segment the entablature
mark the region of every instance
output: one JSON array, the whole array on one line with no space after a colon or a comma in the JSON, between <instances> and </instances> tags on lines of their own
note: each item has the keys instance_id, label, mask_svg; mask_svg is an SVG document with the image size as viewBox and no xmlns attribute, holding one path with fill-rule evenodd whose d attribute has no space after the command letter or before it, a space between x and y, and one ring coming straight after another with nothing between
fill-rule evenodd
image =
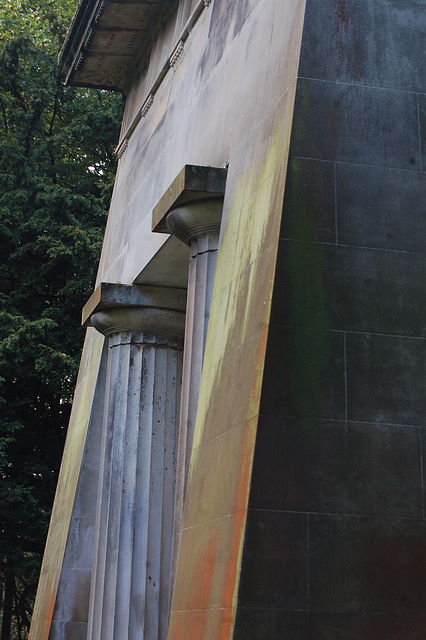
<instances>
[{"instance_id":1,"label":"entablature","mask_svg":"<svg viewBox=\"0 0 426 640\"><path fill-rule=\"evenodd\" d=\"M116 151L119 158L124 154L129 139L141 118L145 117L154 101L155 94L169 70L175 67L183 51L188 35L205 8L209 7L211 0L80 0L78 7L59 56L59 62L65 82L70 85L116 91L127 93L135 79L143 78L140 84L142 90L138 96L136 111L131 104L126 105L121 135Z\"/></svg>"},{"instance_id":2,"label":"entablature","mask_svg":"<svg viewBox=\"0 0 426 640\"><path fill-rule=\"evenodd\" d=\"M121 91L125 91L129 72L137 60L148 54L154 32L161 20L165 20L168 12L176 2L172 0L80 0L78 7L60 54L60 62L66 83L71 85Z\"/></svg>"}]
</instances>

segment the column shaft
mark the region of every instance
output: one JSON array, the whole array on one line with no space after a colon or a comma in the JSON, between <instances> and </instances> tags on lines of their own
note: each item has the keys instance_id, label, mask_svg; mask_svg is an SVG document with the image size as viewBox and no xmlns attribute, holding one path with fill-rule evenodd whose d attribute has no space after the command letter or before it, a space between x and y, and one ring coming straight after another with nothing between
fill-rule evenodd
<instances>
[{"instance_id":1,"label":"column shaft","mask_svg":"<svg viewBox=\"0 0 426 640\"><path fill-rule=\"evenodd\" d=\"M190 246L190 256L187 297L181 404L177 453L175 512L173 530L172 589L177 565L181 537L186 487L188 478L196 418L203 362L217 259L221 217L223 202L221 198L192 202L174 209L167 215L167 225L170 232Z\"/></svg>"},{"instance_id":2,"label":"column shaft","mask_svg":"<svg viewBox=\"0 0 426 640\"><path fill-rule=\"evenodd\" d=\"M188 279L188 290L185 335L185 345L183 366L181 411L180 416L180 426L179 447L184 446L184 452L185 486L188 475L197 409L204 353L209 319L214 278L217 260L219 229L206 235L200 236L192 240Z\"/></svg>"},{"instance_id":3,"label":"column shaft","mask_svg":"<svg viewBox=\"0 0 426 640\"><path fill-rule=\"evenodd\" d=\"M175 448L178 419L181 370L181 337L156 335L152 332L135 332L123 331L109 335L108 387L106 397L100 476L100 491L95 538L97 550L93 574L89 617L88 640L161 640L166 637L168 614L175 477Z\"/></svg>"}]
</instances>

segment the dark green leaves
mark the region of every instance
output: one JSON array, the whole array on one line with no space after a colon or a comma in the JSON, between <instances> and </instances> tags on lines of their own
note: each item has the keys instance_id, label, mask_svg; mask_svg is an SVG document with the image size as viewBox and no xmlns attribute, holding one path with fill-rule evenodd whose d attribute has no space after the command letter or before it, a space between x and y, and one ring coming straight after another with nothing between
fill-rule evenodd
<instances>
[{"instance_id":1,"label":"dark green leaves","mask_svg":"<svg viewBox=\"0 0 426 640\"><path fill-rule=\"evenodd\" d=\"M65 16L70 15L75 3L70 1L34 0L19 3L5 0L0 8L0 461L0 588L3 592L0 640L25 639L61 456L84 333L80 326L81 307L92 293L115 172L113 149L117 142L122 106L120 96L62 86L56 62L57 51L65 32Z\"/></svg>"}]
</instances>

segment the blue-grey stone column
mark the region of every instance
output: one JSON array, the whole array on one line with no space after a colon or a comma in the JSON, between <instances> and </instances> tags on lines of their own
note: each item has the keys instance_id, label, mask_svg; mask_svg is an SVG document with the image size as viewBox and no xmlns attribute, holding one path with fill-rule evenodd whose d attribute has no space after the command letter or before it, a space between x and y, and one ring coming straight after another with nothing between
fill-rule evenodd
<instances>
[{"instance_id":1,"label":"blue-grey stone column","mask_svg":"<svg viewBox=\"0 0 426 640\"><path fill-rule=\"evenodd\" d=\"M174 209L167 215L167 225L170 232L190 247L190 256L188 280L185 335L185 343L182 386L182 396L180 422L180 445L184 441L185 455L184 453L185 484L188 473L195 423L204 352L208 326L214 278L216 268L223 198L216 198L187 204Z\"/></svg>"},{"instance_id":2,"label":"blue-grey stone column","mask_svg":"<svg viewBox=\"0 0 426 640\"><path fill-rule=\"evenodd\" d=\"M161 640L166 637L169 601L176 461L175 453L178 425L184 318L181 300L175 302L172 289L164 297L164 288L159 288L162 300L161 307L157 307L151 288L147 305L126 306L106 307L91 316L91 325L106 335L109 345L105 409L101 456L99 498L95 536L95 553L89 611L88 640Z\"/></svg>"},{"instance_id":3,"label":"blue-grey stone column","mask_svg":"<svg viewBox=\"0 0 426 640\"><path fill-rule=\"evenodd\" d=\"M204 354L218 252L219 236L223 205L223 197L190 202L174 208L166 218L168 231L190 247L190 257L188 279L184 354L183 361L182 389L179 434L177 457L172 573L172 584L174 580L180 543L184 506L184 501L192 448Z\"/></svg>"}]
</instances>

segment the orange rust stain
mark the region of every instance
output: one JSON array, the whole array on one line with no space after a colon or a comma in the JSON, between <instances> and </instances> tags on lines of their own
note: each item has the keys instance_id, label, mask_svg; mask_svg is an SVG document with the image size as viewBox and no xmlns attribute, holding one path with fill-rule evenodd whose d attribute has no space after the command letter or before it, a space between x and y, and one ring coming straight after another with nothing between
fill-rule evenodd
<instances>
[{"instance_id":1,"label":"orange rust stain","mask_svg":"<svg viewBox=\"0 0 426 640\"><path fill-rule=\"evenodd\" d=\"M244 535L246 516L254 450L256 425L258 418L257 416L247 422L244 434L238 468L239 474L234 499L234 509L238 509L241 505L245 505L243 510L236 511L230 548L230 552L227 569L224 580L222 594L222 607L235 607L236 592L239 575L240 562ZM253 381L251 399L259 406L261 383L268 331L266 327L262 332L256 363L256 374ZM228 623L221 628L220 640L228 640L231 636L233 624L231 618Z\"/></svg>"},{"instance_id":2,"label":"orange rust stain","mask_svg":"<svg viewBox=\"0 0 426 640\"><path fill-rule=\"evenodd\" d=\"M233 626L233 617L234 616L230 615L229 618L225 618L222 622L222 623L220 627L220 632L221 632L219 637L218 640L226 640L230 639Z\"/></svg>"},{"instance_id":3,"label":"orange rust stain","mask_svg":"<svg viewBox=\"0 0 426 640\"><path fill-rule=\"evenodd\" d=\"M193 561L188 577L192 584L184 604L175 613L175 620L168 640L205 640L210 637L216 640L231 640L233 632L239 581L239 576L244 537L257 423L268 331L268 326L259 331L256 358L252 365L252 375L250 395L246 408L246 416L255 416L246 421L240 452L235 465L236 480L232 508L232 529L227 554L218 554L218 535L212 532L206 547L199 551ZM217 610L215 615L221 617L220 623L215 623L214 628L208 624L216 610L211 608L211 598L212 588L216 585L220 590L220 606L229 611L228 615L220 616ZM273 277L271 278L269 295L271 294ZM188 609L196 609L191 612L190 620Z\"/></svg>"},{"instance_id":4,"label":"orange rust stain","mask_svg":"<svg viewBox=\"0 0 426 640\"><path fill-rule=\"evenodd\" d=\"M234 524L232 534L228 564L224 579L221 600L221 604L225 607L232 607L235 589L235 582L237 575L238 567L238 563L240 555L240 546L246 515L245 511L238 511L235 515ZM247 480L247 474L246 470L250 465L244 464L240 474L235 499L236 503L239 495L244 492L244 485Z\"/></svg>"},{"instance_id":5,"label":"orange rust stain","mask_svg":"<svg viewBox=\"0 0 426 640\"><path fill-rule=\"evenodd\" d=\"M54 608L56 601L56 592L55 595L52 595L49 601L47 616L43 621L43 630L44 631L40 632L40 626L41 621L39 617L37 621L37 614L36 612L35 620L34 624L31 626L30 633L28 637L29 640L47 640L49 635Z\"/></svg>"},{"instance_id":6,"label":"orange rust stain","mask_svg":"<svg viewBox=\"0 0 426 640\"><path fill-rule=\"evenodd\" d=\"M169 631L168 636L172 639L183 638L182 630L182 626L184 617L184 612L180 611L176 611L178 612L173 612L170 621Z\"/></svg>"},{"instance_id":7,"label":"orange rust stain","mask_svg":"<svg viewBox=\"0 0 426 640\"><path fill-rule=\"evenodd\" d=\"M237 468L238 475L233 502L234 519L225 572L222 575L221 606L229 610L229 615L225 616L215 632L215 640L229 640L232 636L241 557L245 526L257 421L257 415L246 422ZM198 609L198 615L193 616L190 623L184 611L177 611L170 640L182 640L187 637L187 632L190 632L190 640L205 640L209 635L207 627L209 609L211 613L210 597L217 567L218 536L216 532L211 532L206 549L198 552L193 564L194 573L191 579L191 586L186 606ZM250 398L251 407L259 405L264 360L268 329L264 328L260 337Z\"/></svg>"},{"instance_id":8,"label":"orange rust stain","mask_svg":"<svg viewBox=\"0 0 426 640\"><path fill-rule=\"evenodd\" d=\"M54 608L56 600L56 596L53 596L49 604L47 619L48 619L50 625L51 620L52 620Z\"/></svg>"},{"instance_id":9,"label":"orange rust stain","mask_svg":"<svg viewBox=\"0 0 426 640\"><path fill-rule=\"evenodd\" d=\"M191 639L198 640L204 640L205 636L205 632L207 620L207 612L204 612L204 615L196 616L195 614L193 623L191 626Z\"/></svg>"},{"instance_id":10,"label":"orange rust stain","mask_svg":"<svg viewBox=\"0 0 426 640\"><path fill-rule=\"evenodd\" d=\"M194 565L196 573L191 578L192 582L188 600L192 607L196 606L197 608L207 610L209 606L209 600L212 588L218 547L218 535L215 531L210 534L208 541L206 550L202 549L197 555L194 561ZM204 640L207 621L206 610L204 615L195 615L190 626L191 636L191 640ZM182 630L182 624L186 615L184 611L178 611L176 614L176 622L170 639L181 639L185 637L186 626Z\"/></svg>"},{"instance_id":11,"label":"orange rust stain","mask_svg":"<svg viewBox=\"0 0 426 640\"><path fill-rule=\"evenodd\" d=\"M242 550L243 545L253 457L264 364L268 331L268 326L260 332L253 377L251 383L250 401L247 407L248 412L256 408L256 415L246 422L236 469L238 475L233 498L233 524L228 555L223 573L217 565L224 561L218 557L218 533L211 532L207 545L197 553L192 564L192 576L187 576L191 581L191 587L184 606L178 608L187 610L176 611L174 623L168 640L205 640L212 637L216 640L231 640L233 632ZM222 622L216 626L213 637L208 625L209 616L214 612L211 608L211 596L212 588L219 578L221 582L221 598L220 605L229 611L229 615L223 616ZM193 613L188 620L188 608L197 609Z\"/></svg>"},{"instance_id":12,"label":"orange rust stain","mask_svg":"<svg viewBox=\"0 0 426 640\"><path fill-rule=\"evenodd\" d=\"M209 604L209 599L213 578L216 556L217 556L218 542L218 537L216 532L212 532L209 539L206 552L204 558L205 559L204 566L204 573L201 586L200 596L202 607L207 608Z\"/></svg>"}]
</instances>

